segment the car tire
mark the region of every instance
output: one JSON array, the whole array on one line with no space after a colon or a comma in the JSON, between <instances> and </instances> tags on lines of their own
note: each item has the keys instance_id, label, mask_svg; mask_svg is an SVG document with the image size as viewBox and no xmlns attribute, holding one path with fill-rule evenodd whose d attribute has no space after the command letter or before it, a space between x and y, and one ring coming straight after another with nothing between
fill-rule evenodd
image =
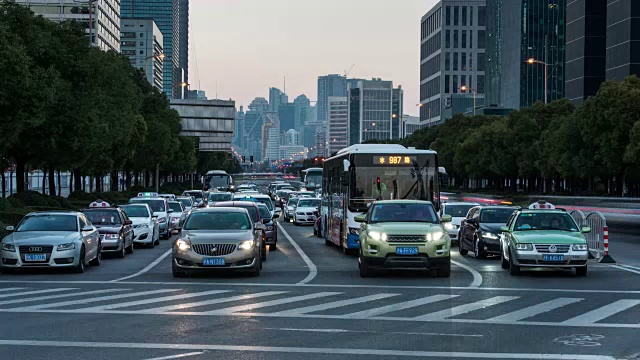
<instances>
[{"instance_id":1,"label":"car tire","mask_svg":"<svg viewBox=\"0 0 640 360\"><path fill-rule=\"evenodd\" d=\"M178 278L183 278L187 275L185 271L181 270L176 266L175 261L176 260L172 259L172 273L173 277Z\"/></svg>"},{"instance_id":2,"label":"car tire","mask_svg":"<svg viewBox=\"0 0 640 360\"><path fill-rule=\"evenodd\" d=\"M134 243L132 242L130 246L126 248L126 253L129 254L133 254L134 252ZM126 242L125 243L126 245Z\"/></svg>"},{"instance_id":3,"label":"car tire","mask_svg":"<svg viewBox=\"0 0 640 360\"><path fill-rule=\"evenodd\" d=\"M520 266L515 265L513 262L513 253L509 250L510 251L509 266L510 273L512 276L516 276L520 274Z\"/></svg>"},{"instance_id":4,"label":"car tire","mask_svg":"<svg viewBox=\"0 0 640 360\"><path fill-rule=\"evenodd\" d=\"M101 243L100 245L99 243L96 257L94 259L90 261L90 265L95 266L100 266L101 264L102 254L101 247Z\"/></svg>"},{"instance_id":5,"label":"car tire","mask_svg":"<svg viewBox=\"0 0 640 360\"><path fill-rule=\"evenodd\" d=\"M501 248L501 265L502 269L506 269L505 270L509 269L510 265L510 263L505 259L504 254L504 253Z\"/></svg>"},{"instance_id":6,"label":"car tire","mask_svg":"<svg viewBox=\"0 0 640 360\"><path fill-rule=\"evenodd\" d=\"M460 239L458 247L460 255L464 256L468 254L468 250L464 249L463 241L461 240Z\"/></svg>"},{"instance_id":7,"label":"car tire","mask_svg":"<svg viewBox=\"0 0 640 360\"><path fill-rule=\"evenodd\" d=\"M481 249L479 237L476 236L474 239L474 257L477 259L483 259L487 256L486 255L482 249Z\"/></svg>"},{"instance_id":8,"label":"car tire","mask_svg":"<svg viewBox=\"0 0 640 360\"><path fill-rule=\"evenodd\" d=\"M74 268L74 272L77 273L84 273L85 271L85 264L86 266L85 258L86 254L84 244L81 248L79 258L78 265Z\"/></svg>"},{"instance_id":9,"label":"car tire","mask_svg":"<svg viewBox=\"0 0 640 360\"><path fill-rule=\"evenodd\" d=\"M576 272L576 276L580 277L584 277L587 276L587 271L588 269L586 264L584 267L579 267L575 268Z\"/></svg>"},{"instance_id":10,"label":"car tire","mask_svg":"<svg viewBox=\"0 0 640 360\"><path fill-rule=\"evenodd\" d=\"M369 268L369 267L364 258L360 256L359 263L359 269L360 277L365 278L374 276L373 275L373 270Z\"/></svg>"},{"instance_id":11,"label":"car tire","mask_svg":"<svg viewBox=\"0 0 640 360\"><path fill-rule=\"evenodd\" d=\"M116 257L121 259L125 258L125 251L126 253L125 244L125 240L122 240L122 245L120 250L116 255Z\"/></svg>"},{"instance_id":12,"label":"car tire","mask_svg":"<svg viewBox=\"0 0 640 360\"><path fill-rule=\"evenodd\" d=\"M255 264L253 269L249 273L250 276L253 277L257 277L261 274L260 273L262 266L262 262L260 257L256 258L256 264Z\"/></svg>"},{"instance_id":13,"label":"car tire","mask_svg":"<svg viewBox=\"0 0 640 360\"><path fill-rule=\"evenodd\" d=\"M277 241L275 242L271 245L269 245L269 251L272 252L277 250Z\"/></svg>"}]
</instances>

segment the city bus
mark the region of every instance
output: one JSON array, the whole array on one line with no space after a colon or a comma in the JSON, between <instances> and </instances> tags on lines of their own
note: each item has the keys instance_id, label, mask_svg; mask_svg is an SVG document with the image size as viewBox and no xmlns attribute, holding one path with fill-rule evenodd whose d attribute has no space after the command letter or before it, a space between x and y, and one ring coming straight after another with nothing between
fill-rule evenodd
<instances>
[{"instance_id":1,"label":"city bus","mask_svg":"<svg viewBox=\"0 0 640 360\"><path fill-rule=\"evenodd\" d=\"M440 206L438 156L434 150L418 150L394 144L359 144L342 149L334 156L325 161L323 169L323 190L321 210L322 234L327 245L338 245L346 255L359 249L359 225L354 218L366 212L371 203L376 200L411 199L432 201L438 211Z\"/></svg>"},{"instance_id":2,"label":"city bus","mask_svg":"<svg viewBox=\"0 0 640 360\"><path fill-rule=\"evenodd\" d=\"M302 171L304 175L303 179L306 189L310 191L314 191L322 187L323 168L309 168Z\"/></svg>"},{"instance_id":3,"label":"city bus","mask_svg":"<svg viewBox=\"0 0 640 360\"><path fill-rule=\"evenodd\" d=\"M208 171L206 175L204 175L202 179L203 187L203 191L229 191L233 189L233 177L225 171L221 170L214 170L212 171Z\"/></svg>"}]
</instances>

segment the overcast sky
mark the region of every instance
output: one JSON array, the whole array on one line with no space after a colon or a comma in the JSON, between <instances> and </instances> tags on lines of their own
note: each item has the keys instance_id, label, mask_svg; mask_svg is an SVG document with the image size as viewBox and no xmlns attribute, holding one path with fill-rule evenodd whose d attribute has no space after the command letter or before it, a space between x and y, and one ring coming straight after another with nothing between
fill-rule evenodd
<instances>
[{"instance_id":1,"label":"overcast sky","mask_svg":"<svg viewBox=\"0 0 640 360\"><path fill-rule=\"evenodd\" d=\"M207 92L208 98L216 98L216 83L220 99L235 99L237 105L248 105L254 97L268 97L269 86L283 89L286 76L286 91L291 101L297 96L304 93L312 100L317 100L317 76L335 73L341 74L355 64L349 76L368 79L375 77L394 81L394 86L401 85L405 92L405 114L418 115L416 105L419 101L419 37L420 19L437 0L190 0L191 27L190 76L191 90L199 87Z\"/></svg>"}]
</instances>

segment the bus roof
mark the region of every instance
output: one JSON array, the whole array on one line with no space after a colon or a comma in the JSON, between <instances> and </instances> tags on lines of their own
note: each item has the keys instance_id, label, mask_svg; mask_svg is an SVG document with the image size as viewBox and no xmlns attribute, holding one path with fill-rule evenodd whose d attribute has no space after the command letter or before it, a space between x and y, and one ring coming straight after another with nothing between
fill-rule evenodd
<instances>
[{"instance_id":1,"label":"bus roof","mask_svg":"<svg viewBox=\"0 0 640 360\"><path fill-rule=\"evenodd\" d=\"M222 170L211 170L213 171L208 171L206 175L228 175L226 171Z\"/></svg>"},{"instance_id":2,"label":"bus roof","mask_svg":"<svg viewBox=\"0 0 640 360\"><path fill-rule=\"evenodd\" d=\"M340 150L338 152L335 156L326 161L348 154L385 154L390 153L402 155L417 154L437 154L437 152L433 150L419 150L411 147L407 148L398 144L356 144Z\"/></svg>"}]
</instances>

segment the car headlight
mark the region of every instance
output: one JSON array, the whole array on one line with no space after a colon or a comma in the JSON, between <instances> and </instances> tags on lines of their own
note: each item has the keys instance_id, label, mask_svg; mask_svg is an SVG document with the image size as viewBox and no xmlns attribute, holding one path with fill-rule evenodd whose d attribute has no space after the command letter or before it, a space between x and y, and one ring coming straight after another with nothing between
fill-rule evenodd
<instances>
[{"instance_id":1,"label":"car headlight","mask_svg":"<svg viewBox=\"0 0 640 360\"><path fill-rule=\"evenodd\" d=\"M357 228L349 228L349 233L353 235L359 235L359 230L361 229Z\"/></svg>"},{"instance_id":2,"label":"car headlight","mask_svg":"<svg viewBox=\"0 0 640 360\"><path fill-rule=\"evenodd\" d=\"M452 222L448 222L444 224L445 229L449 230L453 230L455 228L454 224L450 223Z\"/></svg>"},{"instance_id":3,"label":"car headlight","mask_svg":"<svg viewBox=\"0 0 640 360\"><path fill-rule=\"evenodd\" d=\"M520 250L529 251L533 250L533 248L532 244L516 244L516 250Z\"/></svg>"},{"instance_id":4,"label":"car headlight","mask_svg":"<svg viewBox=\"0 0 640 360\"><path fill-rule=\"evenodd\" d=\"M243 241L239 246L240 249L245 250L249 250L254 246L254 242L253 240L249 240L247 241Z\"/></svg>"},{"instance_id":5,"label":"car headlight","mask_svg":"<svg viewBox=\"0 0 640 360\"><path fill-rule=\"evenodd\" d=\"M184 251L188 250L191 248L191 244L187 241L182 239L178 239L176 242L176 246L179 250Z\"/></svg>"},{"instance_id":6,"label":"car headlight","mask_svg":"<svg viewBox=\"0 0 640 360\"><path fill-rule=\"evenodd\" d=\"M57 246L56 250L59 251L64 251L71 250L75 249L75 243L68 243L66 244L61 244Z\"/></svg>"},{"instance_id":7,"label":"car headlight","mask_svg":"<svg viewBox=\"0 0 640 360\"><path fill-rule=\"evenodd\" d=\"M483 238L494 239L498 239L498 236L489 232L484 232L482 235Z\"/></svg>"},{"instance_id":8,"label":"car headlight","mask_svg":"<svg viewBox=\"0 0 640 360\"><path fill-rule=\"evenodd\" d=\"M15 252L16 250L15 245L6 243L3 243L2 246L2 250L10 252Z\"/></svg>"},{"instance_id":9,"label":"car headlight","mask_svg":"<svg viewBox=\"0 0 640 360\"><path fill-rule=\"evenodd\" d=\"M572 246L572 250L575 251L587 251L588 249L588 245L586 244L573 244Z\"/></svg>"},{"instance_id":10,"label":"car headlight","mask_svg":"<svg viewBox=\"0 0 640 360\"><path fill-rule=\"evenodd\" d=\"M372 231L368 233L368 236L374 240L381 240L386 241L387 239L387 235L388 234Z\"/></svg>"},{"instance_id":11,"label":"car headlight","mask_svg":"<svg viewBox=\"0 0 640 360\"><path fill-rule=\"evenodd\" d=\"M104 238L108 240L114 240L119 238L119 234L105 234L105 237Z\"/></svg>"},{"instance_id":12,"label":"car headlight","mask_svg":"<svg viewBox=\"0 0 640 360\"><path fill-rule=\"evenodd\" d=\"M444 235L444 232L440 231L434 231L436 232L431 232L426 235L426 240L429 241L436 241L442 239Z\"/></svg>"}]
</instances>

